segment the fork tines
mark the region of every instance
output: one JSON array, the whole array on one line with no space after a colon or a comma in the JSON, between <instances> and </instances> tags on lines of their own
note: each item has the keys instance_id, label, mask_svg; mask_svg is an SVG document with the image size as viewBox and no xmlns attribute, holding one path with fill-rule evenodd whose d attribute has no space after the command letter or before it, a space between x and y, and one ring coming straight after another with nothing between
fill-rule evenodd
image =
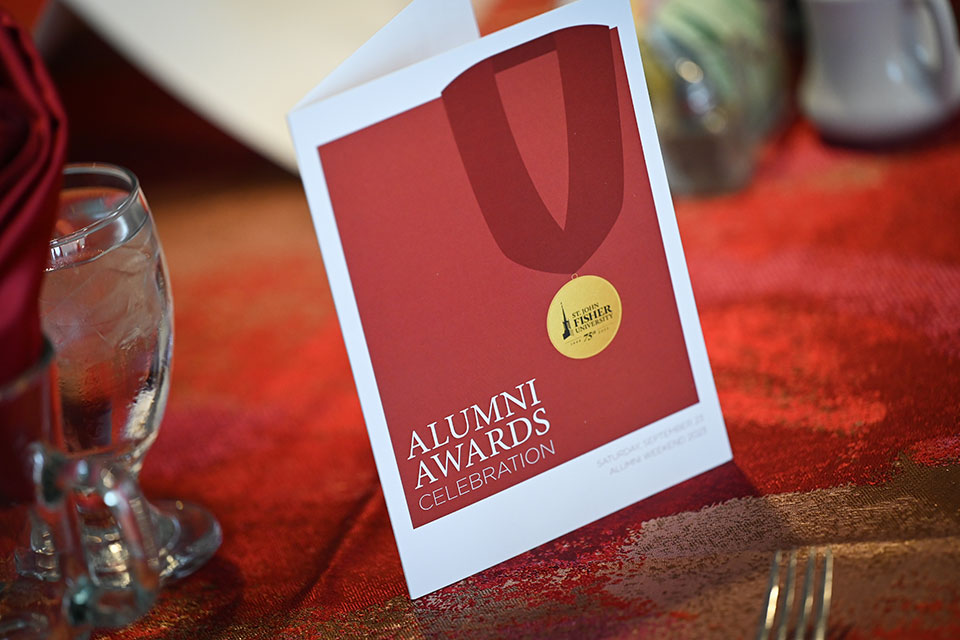
<instances>
[{"instance_id":1,"label":"fork tines","mask_svg":"<svg viewBox=\"0 0 960 640\"><path fill-rule=\"evenodd\" d=\"M785 640L791 630L793 640L801 640L805 637L821 640L825 637L832 592L833 555L829 547L822 550L811 548L806 553L806 565L801 588L797 589L797 577L798 551L794 550L787 552L777 550L772 559L767 589L757 634L757 640L771 638Z\"/></svg>"}]
</instances>

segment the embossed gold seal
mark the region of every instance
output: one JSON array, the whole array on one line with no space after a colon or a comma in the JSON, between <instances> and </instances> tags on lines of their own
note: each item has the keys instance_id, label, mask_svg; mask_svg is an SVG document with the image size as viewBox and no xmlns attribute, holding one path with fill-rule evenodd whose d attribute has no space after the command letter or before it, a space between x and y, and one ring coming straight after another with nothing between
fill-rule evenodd
<instances>
[{"instance_id":1,"label":"embossed gold seal","mask_svg":"<svg viewBox=\"0 0 960 640\"><path fill-rule=\"evenodd\" d=\"M622 318L622 305L618 292L611 283L599 276L583 275L572 279L561 287L552 300L547 313L547 333L552 344L562 355L575 359L584 359L597 355L609 345L617 334Z\"/></svg>"}]
</instances>

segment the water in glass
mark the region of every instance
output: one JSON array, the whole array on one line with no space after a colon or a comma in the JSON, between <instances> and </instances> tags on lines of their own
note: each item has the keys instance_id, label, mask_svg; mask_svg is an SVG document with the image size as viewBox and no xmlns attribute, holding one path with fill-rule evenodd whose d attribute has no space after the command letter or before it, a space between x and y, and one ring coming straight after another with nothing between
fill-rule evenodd
<instances>
[{"instance_id":1,"label":"water in glass","mask_svg":"<svg viewBox=\"0 0 960 640\"><path fill-rule=\"evenodd\" d=\"M144 455L157 435L157 427L166 403L172 336L171 304L163 258L148 213L141 202L135 200L124 217L109 222L112 228L77 250L87 253L62 265L52 264L46 276L40 300L44 330L57 348L59 379L68 449L88 454L105 453L120 459L137 474ZM98 223L97 217L114 210L128 194L116 189L100 188L68 193L56 234L67 239L78 228Z\"/></svg>"}]
</instances>

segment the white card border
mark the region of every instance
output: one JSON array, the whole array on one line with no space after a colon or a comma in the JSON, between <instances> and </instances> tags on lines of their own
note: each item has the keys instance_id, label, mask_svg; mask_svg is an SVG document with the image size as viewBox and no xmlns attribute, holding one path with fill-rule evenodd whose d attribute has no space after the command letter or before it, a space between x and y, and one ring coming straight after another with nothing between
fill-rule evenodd
<instances>
[{"instance_id":1,"label":"white card border","mask_svg":"<svg viewBox=\"0 0 960 640\"><path fill-rule=\"evenodd\" d=\"M731 452L707 356L649 102L629 0L580 0L316 103L308 104L291 112L288 117L305 191L313 218L387 506L411 596L415 598L483 570L732 459ZM435 99L450 81L475 62L555 30L582 24L602 24L618 30L653 196L699 402L509 488L416 529L412 526L374 373L318 153L318 146ZM707 428L706 435L628 469L613 480L598 461L640 448L640 443L685 421L700 420Z\"/></svg>"}]
</instances>

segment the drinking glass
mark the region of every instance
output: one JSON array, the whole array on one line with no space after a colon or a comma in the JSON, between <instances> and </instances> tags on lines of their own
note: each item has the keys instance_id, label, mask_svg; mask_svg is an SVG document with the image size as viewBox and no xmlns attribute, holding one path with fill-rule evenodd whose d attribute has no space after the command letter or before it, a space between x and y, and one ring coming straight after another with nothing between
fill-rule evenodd
<instances>
[{"instance_id":1,"label":"drinking glass","mask_svg":"<svg viewBox=\"0 0 960 640\"><path fill-rule=\"evenodd\" d=\"M156 438L169 391L173 328L172 302L164 258L149 208L136 176L125 168L99 163L67 165L40 301L43 329L56 348L66 451L118 461L137 477L145 454ZM186 576L207 561L221 544L221 530L215 518L203 507L178 500L156 501L149 506L158 548L161 580ZM82 523L98 581L108 584L122 584L128 580L129 565L122 549L117 544L116 522L90 515Z\"/></svg>"},{"instance_id":2,"label":"drinking glass","mask_svg":"<svg viewBox=\"0 0 960 640\"><path fill-rule=\"evenodd\" d=\"M0 638L7 640L37 640L51 638L86 639L92 627L127 625L148 611L154 601L159 583L158 562L151 521L142 507L144 501L130 473L105 461L66 456L58 447L62 442L56 390L52 378L53 349L48 342L37 362L11 382L0 387ZM97 584L91 577L79 524L81 512L104 512L117 523L118 543L127 553L130 580L119 589Z\"/></svg>"}]
</instances>

